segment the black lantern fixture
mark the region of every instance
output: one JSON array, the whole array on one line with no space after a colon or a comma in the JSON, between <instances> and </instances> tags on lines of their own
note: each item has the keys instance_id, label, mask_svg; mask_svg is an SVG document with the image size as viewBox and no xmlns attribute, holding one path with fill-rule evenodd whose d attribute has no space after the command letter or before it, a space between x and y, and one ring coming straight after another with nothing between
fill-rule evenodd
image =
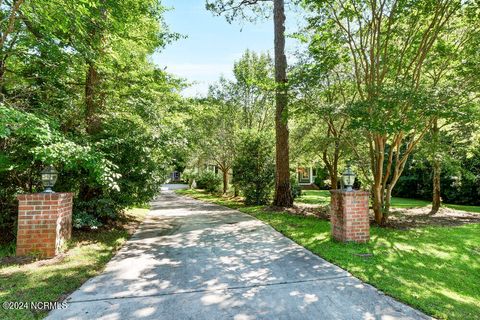
<instances>
[{"instance_id":1,"label":"black lantern fixture","mask_svg":"<svg viewBox=\"0 0 480 320\"><path fill-rule=\"evenodd\" d=\"M49 165L43 171L42 169L41 176L42 182L45 188L44 193L54 193L53 189L51 188L55 185L58 175L58 173L53 166Z\"/></svg>"},{"instance_id":2,"label":"black lantern fixture","mask_svg":"<svg viewBox=\"0 0 480 320\"><path fill-rule=\"evenodd\" d=\"M356 176L354 172L352 171L350 163L348 163L346 169L342 175L343 183L346 189L346 191L353 191L353 188L352 188L355 181Z\"/></svg>"}]
</instances>

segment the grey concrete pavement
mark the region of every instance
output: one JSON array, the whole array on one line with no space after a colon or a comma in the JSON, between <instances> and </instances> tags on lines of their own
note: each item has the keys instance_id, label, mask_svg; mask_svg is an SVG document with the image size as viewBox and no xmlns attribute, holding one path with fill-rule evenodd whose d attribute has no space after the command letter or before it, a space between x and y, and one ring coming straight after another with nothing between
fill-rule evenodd
<instances>
[{"instance_id":1,"label":"grey concrete pavement","mask_svg":"<svg viewBox=\"0 0 480 320\"><path fill-rule=\"evenodd\" d=\"M161 185L163 191L174 190L183 189L187 189L190 187L186 184L174 183L166 183Z\"/></svg>"},{"instance_id":2,"label":"grey concrete pavement","mask_svg":"<svg viewBox=\"0 0 480 320\"><path fill-rule=\"evenodd\" d=\"M64 310L53 310L47 319L256 319L427 319L425 315L383 294L374 288L361 282L342 269L318 257L280 234L267 225L238 211L176 195L171 192L164 192L152 204L152 209L147 218L136 233L109 263L102 274L89 280L68 298L69 307Z\"/></svg>"}]
</instances>

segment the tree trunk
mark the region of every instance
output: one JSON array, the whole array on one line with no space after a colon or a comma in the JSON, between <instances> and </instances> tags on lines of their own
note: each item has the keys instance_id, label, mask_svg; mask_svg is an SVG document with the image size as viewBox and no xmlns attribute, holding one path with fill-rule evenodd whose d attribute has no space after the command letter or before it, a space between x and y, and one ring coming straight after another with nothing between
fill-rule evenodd
<instances>
[{"instance_id":1,"label":"tree trunk","mask_svg":"<svg viewBox=\"0 0 480 320\"><path fill-rule=\"evenodd\" d=\"M223 170L222 172L223 176L223 194L226 194L228 190L228 168L227 170Z\"/></svg>"},{"instance_id":2,"label":"tree trunk","mask_svg":"<svg viewBox=\"0 0 480 320\"><path fill-rule=\"evenodd\" d=\"M327 166L327 168L329 172L329 177L331 184L331 189L333 190L338 189L338 163L337 165L333 165Z\"/></svg>"},{"instance_id":3,"label":"tree trunk","mask_svg":"<svg viewBox=\"0 0 480 320\"><path fill-rule=\"evenodd\" d=\"M328 151L328 146L323 152L323 161L327 168L329 174L329 178L331 183L331 189L335 190L336 189L338 188L338 163L339 157L336 151L335 153L333 163L330 162L327 155Z\"/></svg>"},{"instance_id":4,"label":"tree trunk","mask_svg":"<svg viewBox=\"0 0 480 320\"><path fill-rule=\"evenodd\" d=\"M440 162L437 160L434 161L433 170L433 190L432 207L431 214L433 214L437 213L441 205L441 194L440 196L441 190L440 181L441 167Z\"/></svg>"},{"instance_id":5,"label":"tree trunk","mask_svg":"<svg viewBox=\"0 0 480 320\"><path fill-rule=\"evenodd\" d=\"M382 189L380 184L375 184L373 188L373 207L375 218L376 223L380 226L383 222L383 198Z\"/></svg>"},{"instance_id":6,"label":"tree trunk","mask_svg":"<svg viewBox=\"0 0 480 320\"><path fill-rule=\"evenodd\" d=\"M433 137L434 146L433 163L433 186L432 205L432 209L430 213L432 215L438 212L441 205L441 187L440 182L441 168L441 164L438 158L437 150L438 142L439 129L438 128L438 120L434 120L432 131Z\"/></svg>"},{"instance_id":7,"label":"tree trunk","mask_svg":"<svg viewBox=\"0 0 480 320\"><path fill-rule=\"evenodd\" d=\"M287 62L285 54L285 25L284 0L274 0L274 31L275 71L276 93L276 113L275 120L276 142L276 171L275 192L274 205L284 207L290 207L294 204L290 186L289 155L288 107L287 84L287 78L286 74Z\"/></svg>"},{"instance_id":8,"label":"tree trunk","mask_svg":"<svg viewBox=\"0 0 480 320\"><path fill-rule=\"evenodd\" d=\"M101 121L99 115L102 111L105 100L105 93L103 92L101 87L102 83L102 79L101 75L98 71L97 66L99 60L98 59L93 59L87 60L87 64L88 68L86 76L85 91L85 101L86 107L85 111L86 131L91 135L99 132L101 128ZM99 57L104 55L105 42L104 29L102 28L93 27L93 28L89 30L89 34L92 44L91 43L92 49L96 51ZM100 15L104 21L107 17L107 12L105 6L105 0L100 0L100 5L98 8Z\"/></svg>"},{"instance_id":9,"label":"tree trunk","mask_svg":"<svg viewBox=\"0 0 480 320\"><path fill-rule=\"evenodd\" d=\"M5 86L4 77L6 69L6 57L1 60L0 61L0 91L2 100L3 102L3 99L7 93L6 87Z\"/></svg>"},{"instance_id":10,"label":"tree trunk","mask_svg":"<svg viewBox=\"0 0 480 320\"><path fill-rule=\"evenodd\" d=\"M393 184L391 187L390 185L386 188L386 192L384 200L381 223L383 225L387 222L390 211L391 203L391 196L393 188Z\"/></svg>"},{"instance_id":11,"label":"tree trunk","mask_svg":"<svg viewBox=\"0 0 480 320\"><path fill-rule=\"evenodd\" d=\"M384 197L384 188L382 183L384 178L384 169L385 151L386 137L384 136L377 135L373 137L373 143L371 151L374 154L371 154L372 167L372 171L374 175L373 188L373 208L375 216L375 220L377 224L382 225L384 221L383 217Z\"/></svg>"},{"instance_id":12,"label":"tree trunk","mask_svg":"<svg viewBox=\"0 0 480 320\"><path fill-rule=\"evenodd\" d=\"M99 102L98 95L99 76L95 66L93 62L88 63L88 68L86 76L85 91L85 113L86 129L89 134L92 134L98 131L100 126L99 120L96 116Z\"/></svg>"}]
</instances>

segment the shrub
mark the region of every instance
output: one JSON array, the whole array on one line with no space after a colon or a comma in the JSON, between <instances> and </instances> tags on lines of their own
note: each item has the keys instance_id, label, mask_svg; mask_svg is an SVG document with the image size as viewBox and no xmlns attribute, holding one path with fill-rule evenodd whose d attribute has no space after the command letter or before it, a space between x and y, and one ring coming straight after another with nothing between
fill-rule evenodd
<instances>
[{"instance_id":1,"label":"shrub","mask_svg":"<svg viewBox=\"0 0 480 320\"><path fill-rule=\"evenodd\" d=\"M186 169L182 174L182 179L189 185L190 189L194 180L197 181L198 179L198 174L196 174L193 170L189 169Z\"/></svg>"},{"instance_id":2,"label":"shrub","mask_svg":"<svg viewBox=\"0 0 480 320\"><path fill-rule=\"evenodd\" d=\"M314 180L314 184L320 188L318 189L325 190L331 189L335 189L339 186L331 186L331 183L328 171L325 167L319 167L315 169L317 174Z\"/></svg>"},{"instance_id":3,"label":"shrub","mask_svg":"<svg viewBox=\"0 0 480 320\"><path fill-rule=\"evenodd\" d=\"M451 204L480 205L480 146L467 151L459 151L455 161L447 160L442 164L441 177L441 195L444 202ZM432 198L432 189L433 169L428 159L424 159L423 154L419 152L412 155L407 162L405 169L405 173L401 176L393 191L393 196L431 200Z\"/></svg>"},{"instance_id":4,"label":"shrub","mask_svg":"<svg viewBox=\"0 0 480 320\"><path fill-rule=\"evenodd\" d=\"M87 228L94 229L99 227L103 225L102 224L93 214L90 214L84 211L75 211L73 217L73 227L77 229Z\"/></svg>"},{"instance_id":5,"label":"shrub","mask_svg":"<svg viewBox=\"0 0 480 320\"><path fill-rule=\"evenodd\" d=\"M258 205L268 203L271 195L274 184L274 164L273 145L270 139L265 134L246 131L242 136L238 145L237 156L233 164L233 183L237 185L245 197L245 203L248 205L254 204Z\"/></svg>"},{"instance_id":6,"label":"shrub","mask_svg":"<svg viewBox=\"0 0 480 320\"><path fill-rule=\"evenodd\" d=\"M295 176L291 176L290 182L291 186L291 192L294 199L302 195L302 190L299 184L297 178L296 180Z\"/></svg>"},{"instance_id":7,"label":"shrub","mask_svg":"<svg viewBox=\"0 0 480 320\"><path fill-rule=\"evenodd\" d=\"M217 192L222 181L220 177L215 174L214 172L208 171L204 171L198 175L196 179L197 187L197 188L202 189L204 189L209 192Z\"/></svg>"}]
</instances>

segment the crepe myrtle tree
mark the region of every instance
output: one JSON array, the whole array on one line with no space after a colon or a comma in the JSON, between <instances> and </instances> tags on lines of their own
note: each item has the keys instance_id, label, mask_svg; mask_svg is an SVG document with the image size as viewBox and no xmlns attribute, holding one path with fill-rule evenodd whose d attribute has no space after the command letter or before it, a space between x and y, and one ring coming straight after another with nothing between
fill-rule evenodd
<instances>
[{"instance_id":1,"label":"crepe myrtle tree","mask_svg":"<svg viewBox=\"0 0 480 320\"><path fill-rule=\"evenodd\" d=\"M375 213L375 219L378 224L383 224L387 221L392 191L403 171L408 157L430 129L436 117L450 107L450 103L439 104L436 100L431 98L434 92L425 77L425 63L432 55L432 49L443 35L449 31L447 27L450 22L461 14L464 7L471 5L468 1L452 0L433 1L418 0L410 1L384 0L367 1L349 0L334 0L328 1L306 0L306 7L312 14L309 20L308 30L316 35L312 41L325 41L347 49L349 54L344 57L350 64L354 77L358 99L352 105L352 126L361 131L368 146L372 179L373 208Z\"/></svg>"},{"instance_id":2,"label":"crepe myrtle tree","mask_svg":"<svg viewBox=\"0 0 480 320\"><path fill-rule=\"evenodd\" d=\"M288 102L287 85L287 61L285 53L285 7L284 0L206 0L206 7L207 9L219 15L224 15L229 23L236 19L240 19L252 21L260 17L265 17L269 16L273 5L274 39L274 59L276 91L275 98L276 103L275 114L275 135L276 139L275 174L275 192L273 204L277 206L290 207L293 205L293 200L290 183L289 156Z\"/></svg>"}]
</instances>

